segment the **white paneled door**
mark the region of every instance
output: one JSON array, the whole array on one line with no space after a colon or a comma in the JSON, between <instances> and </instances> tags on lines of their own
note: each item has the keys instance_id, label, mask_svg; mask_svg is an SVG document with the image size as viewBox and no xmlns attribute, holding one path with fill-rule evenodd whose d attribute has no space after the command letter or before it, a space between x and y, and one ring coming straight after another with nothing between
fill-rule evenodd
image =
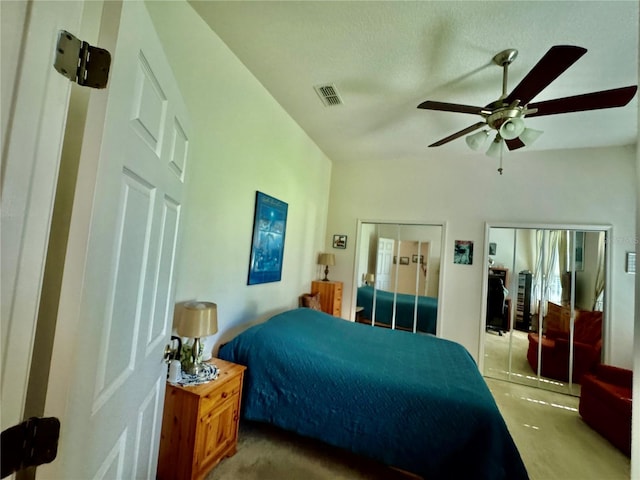
<instances>
[{"instance_id":1,"label":"white paneled door","mask_svg":"<svg viewBox=\"0 0 640 480\"><path fill-rule=\"evenodd\" d=\"M377 289L384 290L389 290L391 283L392 261L393 257L395 240L381 237L378 240L378 245L376 269L376 276L375 280Z\"/></svg>"},{"instance_id":2,"label":"white paneled door","mask_svg":"<svg viewBox=\"0 0 640 480\"><path fill-rule=\"evenodd\" d=\"M171 331L175 276L174 259L178 241L189 146L189 123L179 90L143 1L124 1L122 7L108 90L91 95L107 95L103 113L104 123L97 161L92 169L81 163L60 302L45 414L60 417L62 425L58 459L38 470L38 478L93 479L155 478L166 373L163 352ZM93 116L89 115L85 136L90 140Z\"/></svg>"},{"instance_id":3,"label":"white paneled door","mask_svg":"<svg viewBox=\"0 0 640 480\"><path fill-rule=\"evenodd\" d=\"M62 138L71 83L53 69L54 42L60 28L75 31L79 28L82 10L78 5L70 2L0 2L2 58L1 79L2 138L1 195L1 266L0 290L1 332L0 341L1 389L1 421L3 430L22 421L23 417L45 260L62 143Z\"/></svg>"}]
</instances>

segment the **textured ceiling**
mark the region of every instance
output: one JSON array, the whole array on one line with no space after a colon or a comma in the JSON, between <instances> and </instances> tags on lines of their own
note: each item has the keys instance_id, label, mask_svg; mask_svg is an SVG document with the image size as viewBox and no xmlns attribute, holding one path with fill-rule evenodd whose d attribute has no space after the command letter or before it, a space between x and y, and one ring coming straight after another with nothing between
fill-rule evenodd
<instances>
[{"instance_id":1,"label":"textured ceiling","mask_svg":"<svg viewBox=\"0 0 640 480\"><path fill-rule=\"evenodd\" d=\"M482 119L476 115L416 109L419 103L429 100L484 106L500 97L502 86L502 69L491 62L493 55L509 47L520 52L509 70L509 92L553 45L578 45L589 51L533 100L537 101L638 84L639 1L553 1L468 1L375 1L192 1L188 2L283 107L332 160L422 158L435 152L480 155L468 149L463 137L434 149L426 146ZM529 150L561 149L635 144L638 136L638 95L626 107L526 119L526 125L545 132ZM313 86L334 83L345 104L325 108Z\"/></svg>"}]
</instances>

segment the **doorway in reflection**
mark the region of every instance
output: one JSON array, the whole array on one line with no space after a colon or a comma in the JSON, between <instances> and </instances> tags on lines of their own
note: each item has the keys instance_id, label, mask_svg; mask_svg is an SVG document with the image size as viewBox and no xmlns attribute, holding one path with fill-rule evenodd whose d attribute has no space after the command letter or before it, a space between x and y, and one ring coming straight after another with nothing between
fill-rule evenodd
<instances>
[{"instance_id":1,"label":"doorway in reflection","mask_svg":"<svg viewBox=\"0 0 640 480\"><path fill-rule=\"evenodd\" d=\"M439 225L374 222L359 222L358 250L355 267L355 320L376 326L419 332L436 334L438 313L438 294L439 290L443 227Z\"/></svg>"},{"instance_id":2,"label":"doorway in reflection","mask_svg":"<svg viewBox=\"0 0 640 480\"><path fill-rule=\"evenodd\" d=\"M484 376L491 377L579 396L581 376L592 370L601 362L606 301L607 257L606 243L609 227L574 227L528 228L491 227L487 231L488 245L488 264L485 279L487 295L485 317Z\"/></svg>"}]
</instances>

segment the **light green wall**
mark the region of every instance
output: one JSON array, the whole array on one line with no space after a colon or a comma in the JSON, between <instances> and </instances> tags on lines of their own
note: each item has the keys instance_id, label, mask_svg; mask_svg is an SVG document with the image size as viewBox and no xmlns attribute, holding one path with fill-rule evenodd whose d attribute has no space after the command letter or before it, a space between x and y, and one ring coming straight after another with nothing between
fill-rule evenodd
<instances>
[{"instance_id":1,"label":"light green wall","mask_svg":"<svg viewBox=\"0 0 640 480\"><path fill-rule=\"evenodd\" d=\"M192 128L190 158L187 174L187 196L183 220L183 236L177 256L177 302L195 299L212 301L218 304L219 334L208 341L210 345L224 341L241 325L296 306L299 295L308 291L317 271L315 260L324 246L331 166L330 161L191 8L183 1L159 2L151 1L147 5L190 111ZM288 203L288 215L283 264L282 281L258 285L247 286L247 281L256 189Z\"/></svg>"}]
</instances>

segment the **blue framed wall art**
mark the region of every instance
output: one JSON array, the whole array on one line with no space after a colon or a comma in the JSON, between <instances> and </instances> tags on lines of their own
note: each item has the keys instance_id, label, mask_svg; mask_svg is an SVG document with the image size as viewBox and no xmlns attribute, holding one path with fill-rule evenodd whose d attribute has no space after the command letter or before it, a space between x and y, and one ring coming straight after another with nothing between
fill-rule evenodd
<instances>
[{"instance_id":1,"label":"blue framed wall art","mask_svg":"<svg viewBox=\"0 0 640 480\"><path fill-rule=\"evenodd\" d=\"M258 191L256 195L253 232L248 279L248 285L281 281L288 204L282 201Z\"/></svg>"}]
</instances>

